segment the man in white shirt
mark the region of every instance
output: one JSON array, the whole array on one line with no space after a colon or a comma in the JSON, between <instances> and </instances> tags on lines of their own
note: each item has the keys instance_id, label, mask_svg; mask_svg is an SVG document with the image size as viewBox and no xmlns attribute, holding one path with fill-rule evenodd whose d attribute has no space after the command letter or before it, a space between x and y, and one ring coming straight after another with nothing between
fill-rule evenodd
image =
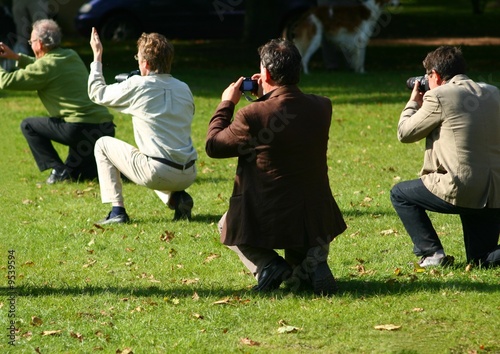
<instances>
[{"instance_id":1,"label":"man in white shirt","mask_svg":"<svg viewBox=\"0 0 500 354\"><path fill-rule=\"evenodd\" d=\"M197 175L195 164L197 153L193 146L191 135L191 125L194 114L194 100L188 85L172 77L170 72L174 51L173 47L164 36L156 33L144 34L137 41L138 52L136 56L141 75L133 76L120 83L106 85L102 72L102 56L103 48L96 30L93 29L90 42L94 55L94 60L91 64L88 86L89 97L94 102L131 115L133 124L136 147L115 138L99 139L96 144L95 153L98 170L102 202L112 204L112 211L98 224L123 223L130 221L124 206L120 173L135 183L154 190L166 205L175 210L174 219L190 219L194 200L185 191L194 181Z\"/></svg>"}]
</instances>

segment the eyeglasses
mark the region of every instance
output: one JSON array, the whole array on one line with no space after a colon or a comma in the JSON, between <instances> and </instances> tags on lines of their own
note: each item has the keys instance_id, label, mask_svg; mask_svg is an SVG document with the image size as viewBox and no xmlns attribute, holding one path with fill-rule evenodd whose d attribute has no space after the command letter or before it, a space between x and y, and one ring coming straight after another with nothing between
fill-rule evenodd
<instances>
[{"instance_id":1,"label":"eyeglasses","mask_svg":"<svg viewBox=\"0 0 500 354\"><path fill-rule=\"evenodd\" d=\"M28 44L31 45L35 42L38 41L40 41L40 39L35 39L31 40L28 40Z\"/></svg>"}]
</instances>

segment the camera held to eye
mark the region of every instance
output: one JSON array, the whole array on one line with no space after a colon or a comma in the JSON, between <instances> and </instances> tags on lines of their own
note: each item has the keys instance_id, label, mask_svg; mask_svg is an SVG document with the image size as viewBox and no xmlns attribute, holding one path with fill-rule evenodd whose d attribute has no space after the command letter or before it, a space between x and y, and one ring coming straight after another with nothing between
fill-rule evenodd
<instances>
[{"instance_id":1,"label":"camera held to eye","mask_svg":"<svg viewBox=\"0 0 500 354\"><path fill-rule=\"evenodd\" d=\"M121 73L116 75L115 77L115 81L119 83L124 81L132 76L136 75L140 75L140 71L139 70L135 70L128 73Z\"/></svg>"},{"instance_id":2,"label":"camera held to eye","mask_svg":"<svg viewBox=\"0 0 500 354\"><path fill-rule=\"evenodd\" d=\"M413 90L416 80L417 82L418 80L419 84L418 90L421 92L425 92L429 90L430 90L428 79L426 76L418 76L414 77L410 77L407 81L406 84L409 89Z\"/></svg>"},{"instance_id":3,"label":"camera held to eye","mask_svg":"<svg viewBox=\"0 0 500 354\"><path fill-rule=\"evenodd\" d=\"M248 92L257 93L258 89L258 84L257 80L252 80L251 78L247 77L245 77L240 87L240 91L243 92Z\"/></svg>"}]
</instances>

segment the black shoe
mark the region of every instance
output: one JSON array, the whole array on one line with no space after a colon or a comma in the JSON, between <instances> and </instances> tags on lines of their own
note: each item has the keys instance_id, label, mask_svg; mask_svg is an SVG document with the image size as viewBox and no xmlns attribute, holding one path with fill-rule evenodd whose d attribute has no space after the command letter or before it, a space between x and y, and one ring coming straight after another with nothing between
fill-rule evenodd
<instances>
[{"instance_id":1,"label":"black shoe","mask_svg":"<svg viewBox=\"0 0 500 354\"><path fill-rule=\"evenodd\" d=\"M500 266L500 246L498 246L495 250L489 253L487 257L485 262L485 266L488 267Z\"/></svg>"},{"instance_id":2,"label":"black shoe","mask_svg":"<svg viewBox=\"0 0 500 354\"><path fill-rule=\"evenodd\" d=\"M67 180L71 179L71 177L69 172L67 169L63 169L60 173L53 169L50 175L46 181L47 184L53 184Z\"/></svg>"},{"instance_id":3,"label":"black shoe","mask_svg":"<svg viewBox=\"0 0 500 354\"><path fill-rule=\"evenodd\" d=\"M183 191L178 191L172 193L168 203L168 208L175 210L173 219L174 221L178 220L183 219L191 220L192 218L191 212L194 204L194 202L192 198L187 192Z\"/></svg>"},{"instance_id":4,"label":"black shoe","mask_svg":"<svg viewBox=\"0 0 500 354\"><path fill-rule=\"evenodd\" d=\"M289 278L292 272L291 268L285 260L281 257L277 257L266 266L262 270L259 275L258 281L258 285L254 286L253 289L255 291L267 291L274 290L279 288L282 282Z\"/></svg>"},{"instance_id":5,"label":"black shoe","mask_svg":"<svg viewBox=\"0 0 500 354\"><path fill-rule=\"evenodd\" d=\"M325 295L325 296L334 294L338 291L338 287L334 277L326 261L318 263L316 268L309 274L309 276L314 293L320 295Z\"/></svg>"},{"instance_id":6,"label":"black shoe","mask_svg":"<svg viewBox=\"0 0 500 354\"><path fill-rule=\"evenodd\" d=\"M129 218L127 214L126 213L122 214L119 214L112 217L110 217L111 215L111 211L106 218L96 223L96 224L101 225L113 224L118 223L125 223L129 222Z\"/></svg>"}]
</instances>

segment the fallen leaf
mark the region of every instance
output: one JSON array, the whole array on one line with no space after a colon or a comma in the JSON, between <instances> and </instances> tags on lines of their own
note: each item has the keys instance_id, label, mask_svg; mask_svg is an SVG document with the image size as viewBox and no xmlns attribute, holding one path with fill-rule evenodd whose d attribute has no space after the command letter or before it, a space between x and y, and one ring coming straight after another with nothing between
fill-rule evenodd
<instances>
[{"instance_id":1,"label":"fallen leaf","mask_svg":"<svg viewBox=\"0 0 500 354\"><path fill-rule=\"evenodd\" d=\"M98 260L88 259L88 263L84 265L83 264L83 268L85 268L92 267L97 261Z\"/></svg>"},{"instance_id":2,"label":"fallen leaf","mask_svg":"<svg viewBox=\"0 0 500 354\"><path fill-rule=\"evenodd\" d=\"M215 259L220 257L220 255L216 254L212 254L210 255L205 259L203 263L207 263L210 262Z\"/></svg>"},{"instance_id":3,"label":"fallen leaf","mask_svg":"<svg viewBox=\"0 0 500 354\"><path fill-rule=\"evenodd\" d=\"M193 316L194 318L199 319L204 319L204 316L200 314L196 313L194 313Z\"/></svg>"},{"instance_id":4,"label":"fallen leaf","mask_svg":"<svg viewBox=\"0 0 500 354\"><path fill-rule=\"evenodd\" d=\"M393 229L386 229L388 230L383 230L379 233L382 235L387 235L394 234L397 232Z\"/></svg>"},{"instance_id":5,"label":"fallen leaf","mask_svg":"<svg viewBox=\"0 0 500 354\"><path fill-rule=\"evenodd\" d=\"M177 255L177 251L175 249L171 248L168 253L170 258L172 258L176 256Z\"/></svg>"},{"instance_id":6,"label":"fallen leaf","mask_svg":"<svg viewBox=\"0 0 500 354\"><path fill-rule=\"evenodd\" d=\"M83 341L83 336L79 333L72 332L71 331L70 336L77 339L81 342Z\"/></svg>"},{"instance_id":7,"label":"fallen leaf","mask_svg":"<svg viewBox=\"0 0 500 354\"><path fill-rule=\"evenodd\" d=\"M422 312L425 310L422 308L414 308L413 307L412 312Z\"/></svg>"},{"instance_id":8,"label":"fallen leaf","mask_svg":"<svg viewBox=\"0 0 500 354\"><path fill-rule=\"evenodd\" d=\"M49 331L44 331L41 333L43 337L44 336L51 336L60 335L62 331L63 330L47 330Z\"/></svg>"},{"instance_id":9,"label":"fallen leaf","mask_svg":"<svg viewBox=\"0 0 500 354\"><path fill-rule=\"evenodd\" d=\"M105 230L105 228L98 224L93 224L94 228L95 226L96 228L101 230Z\"/></svg>"},{"instance_id":10,"label":"fallen leaf","mask_svg":"<svg viewBox=\"0 0 500 354\"><path fill-rule=\"evenodd\" d=\"M31 321L30 325L31 324L33 326L39 326L43 324L43 323L42 319L36 316L32 316Z\"/></svg>"},{"instance_id":11,"label":"fallen leaf","mask_svg":"<svg viewBox=\"0 0 500 354\"><path fill-rule=\"evenodd\" d=\"M245 345L252 346L259 346L260 344L261 343L252 340L247 337L245 338L240 338L240 342Z\"/></svg>"},{"instance_id":12,"label":"fallen leaf","mask_svg":"<svg viewBox=\"0 0 500 354\"><path fill-rule=\"evenodd\" d=\"M182 283L188 285L197 283L199 280L199 278L194 278L196 279L184 279L183 278Z\"/></svg>"},{"instance_id":13,"label":"fallen leaf","mask_svg":"<svg viewBox=\"0 0 500 354\"><path fill-rule=\"evenodd\" d=\"M175 232L171 232L166 230L161 236L160 234L160 239L161 241L170 242L174 239L175 235Z\"/></svg>"},{"instance_id":14,"label":"fallen leaf","mask_svg":"<svg viewBox=\"0 0 500 354\"><path fill-rule=\"evenodd\" d=\"M141 306L139 306L137 307L130 312L132 313L136 312L140 312L144 311L144 307L143 309Z\"/></svg>"},{"instance_id":15,"label":"fallen leaf","mask_svg":"<svg viewBox=\"0 0 500 354\"><path fill-rule=\"evenodd\" d=\"M425 268L420 266L418 263L419 262L414 262L414 272L420 273L425 272Z\"/></svg>"},{"instance_id":16,"label":"fallen leaf","mask_svg":"<svg viewBox=\"0 0 500 354\"><path fill-rule=\"evenodd\" d=\"M194 295L193 293L192 298L194 301L198 301L200 298L198 294L196 293L198 292L194 292Z\"/></svg>"},{"instance_id":17,"label":"fallen leaf","mask_svg":"<svg viewBox=\"0 0 500 354\"><path fill-rule=\"evenodd\" d=\"M229 304L231 300L229 297L228 297L224 298L224 299L213 302L214 305L221 304Z\"/></svg>"},{"instance_id":18,"label":"fallen leaf","mask_svg":"<svg viewBox=\"0 0 500 354\"><path fill-rule=\"evenodd\" d=\"M374 326L375 329L380 330L384 330L391 331L398 330L402 327L392 324L388 324L384 325L380 325Z\"/></svg>"},{"instance_id":19,"label":"fallen leaf","mask_svg":"<svg viewBox=\"0 0 500 354\"><path fill-rule=\"evenodd\" d=\"M121 349L117 349L116 352L116 354L133 354L133 352L131 348L126 348L122 350Z\"/></svg>"},{"instance_id":20,"label":"fallen leaf","mask_svg":"<svg viewBox=\"0 0 500 354\"><path fill-rule=\"evenodd\" d=\"M292 333L297 332L300 328L294 326L286 325L287 326L282 326L278 328L278 333Z\"/></svg>"}]
</instances>

